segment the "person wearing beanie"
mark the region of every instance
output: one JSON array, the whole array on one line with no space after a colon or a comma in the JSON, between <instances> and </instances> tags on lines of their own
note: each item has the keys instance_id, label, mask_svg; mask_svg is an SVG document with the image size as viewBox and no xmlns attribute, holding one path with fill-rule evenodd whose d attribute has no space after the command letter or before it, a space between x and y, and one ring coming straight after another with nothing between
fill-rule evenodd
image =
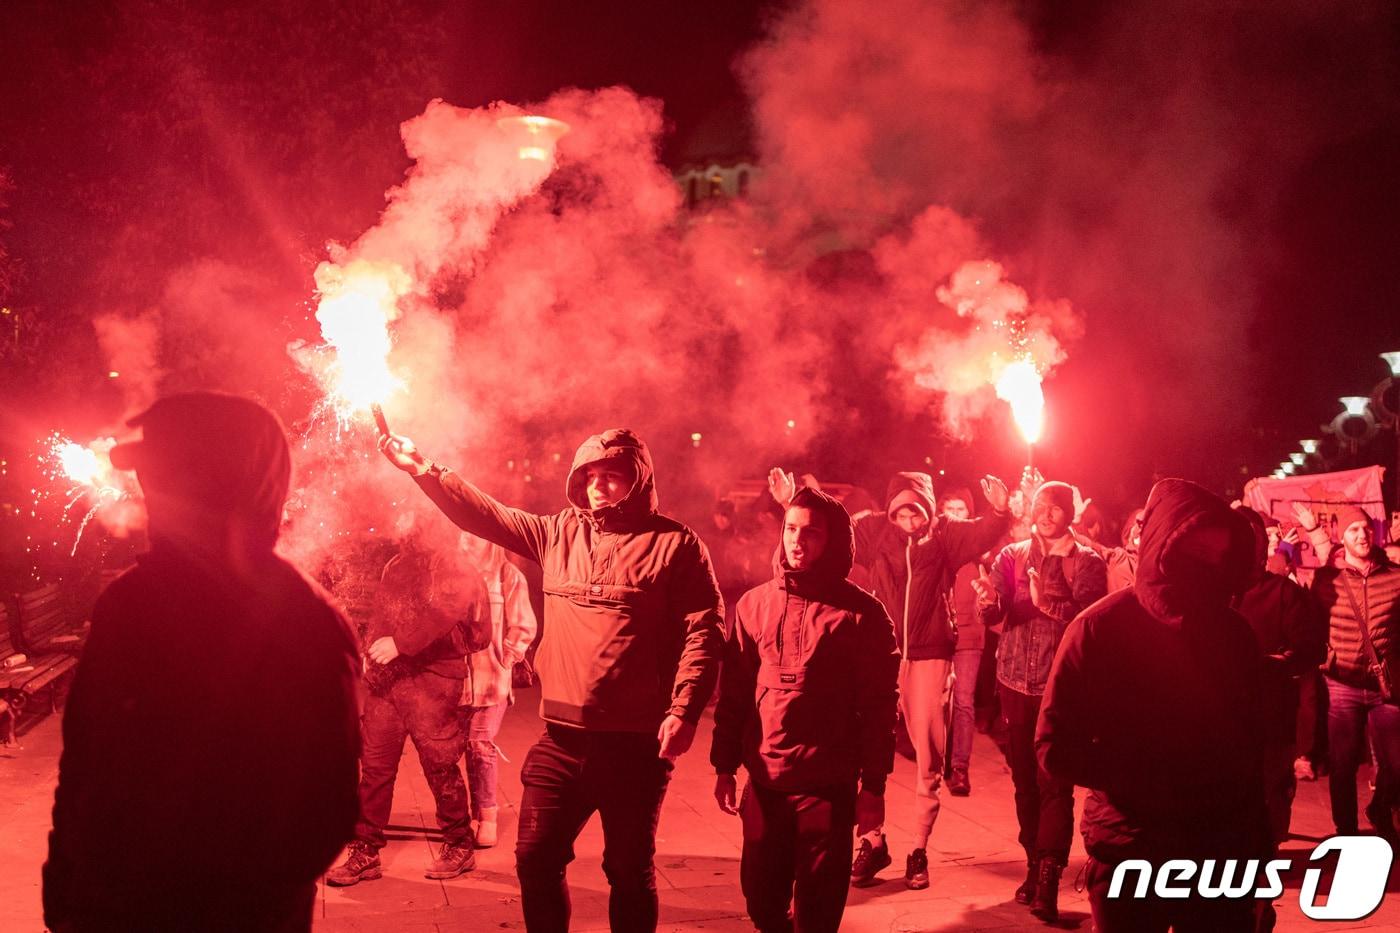
<instances>
[{"instance_id":1,"label":"person wearing beanie","mask_svg":"<svg viewBox=\"0 0 1400 933\"><path fill-rule=\"evenodd\" d=\"M1058 878L1067 864L1073 827L1073 784L1048 774L1037 765L1034 744L1037 718L1054 654L1070 620L1107 593L1106 564L1092 548L1077 541L1070 528L1075 512L1074 488L1064 482L1046 482L1034 493L1031 510L1032 538L1006 545L974 584L983 623L1001 627L996 666L1002 713L1008 729L1007 756L1012 773L1020 842L1027 856L1027 876L1014 894L1017 902L1030 905L1033 914L1050 923L1058 919Z\"/></svg>"},{"instance_id":2,"label":"person wearing beanie","mask_svg":"<svg viewBox=\"0 0 1400 933\"><path fill-rule=\"evenodd\" d=\"M642 440L629 429L611 429L587 438L577 449L566 483L567 509L549 516L507 507L445 467L426 459L409 438L390 434L380 438L379 449L395 467L413 476L420 489L461 529L541 564L545 581L544 619L536 659L546 731L522 763L516 862L526 929L533 931L567 930L571 911L566 875L576 838L594 812L599 814L607 841L604 857L610 889L609 914L612 930L654 931L659 907L654 860L657 825L675 759L690 749L698 723L716 685L724 643L723 606L707 549L691 528L660 513L651 454Z\"/></svg>"},{"instance_id":3,"label":"person wearing beanie","mask_svg":"<svg viewBox=\"0 0 1400 933\"><path fill-rule=\"evenodd\" d=\"M1328 615L1328 654L1323 668L1329 700L1327 718L1330 804L1334 824L1339 835L1358 832L1356 773L1369 745L1374 750L1377 767L1375 791L1364 812L1375 830L1395 846L1400 845L1391 810L1400 800L1400 622L1400 570L1376 544L1374 520L1361 508L1348 504L1337 510L1337 527L1341 540L1341 557L1316 570L1310 588Z\"/></svg>"},{"instance_id":4,"label":"person wearing beanie","mask_svg":"<svg viewBox=\"0 0 1400 933\"><path fill-rule=\"evenodd\" d=\"M899 684L901 713L915 752L916 770L914 847L906 859L905 882L910 889L925 889L929 883L926 847L941 808L939 795L947 746L946 727L950 677L957 641L950 596L957 570L994 546L1009 527L1008 492L1001 480L988 475L981 482L982 493L991 506L990 514L972 521L945 521L939 516L931 476L921 472L900 472L890 480L884 512L872 514L855 522L855 564L868 574L874 592L893 619L901 657ZM852 882L859 886L874 883L877 873L892 863L881 820L860 818L857 829L862 838L851 868ZM797 488L791 476L776 468L770 474L770 491L781 504L789 501Z\"/></svg>"},{"instance_id":5,"label":"person wearing beanie","mask_svg":"<svg viewBox=\"0 0 1400 933\"><path fill-rule=\"evenodd\" d=\"M848 580L854 559L851 522L841 502L809 486L796 492L785 512L778 567L772 580L746 592L739 600L727 643L711 753L716 772L715 798L722 812L741 815L744 835L739 877L750 917L759 931L838 931L847 896L856 812L881 814L887 776L892 769L899 661L893 626L880 601ZM749 782L739 803L735 775L742 764Z\"/></svg>"},{"instance_id":6,"label":"person wearing beanie","mask_svg":"<svg viewBox=\"0 0 1400 933\"><path fill-rule=\"evenodd\" d=\"M147 508L150 550L100 595L63 715L63 742L42 891L45 925L52 930L245 931L310 931L318 878L353 834L357 813L359 653L353 631L321 590L274 552L291 473L290 447L277 416L250 399L199 391L162 398L130 422L143 438L112 448L113 466L135 470Z\"/></svg>"}]
</instances>

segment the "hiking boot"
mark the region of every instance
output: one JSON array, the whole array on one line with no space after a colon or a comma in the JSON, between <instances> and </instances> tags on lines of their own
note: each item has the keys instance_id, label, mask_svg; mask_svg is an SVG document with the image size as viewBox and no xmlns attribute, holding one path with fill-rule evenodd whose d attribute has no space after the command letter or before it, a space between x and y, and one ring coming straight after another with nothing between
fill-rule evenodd
<instances>
[{"instance_id":1,"label":"hiking boot","mask_svg":"<svg viewBox=\"0 0 1400 933\"><path fill-rule=\"evenodd\" d=\"M1059 919L1058 902L1058 886L1063 867L1050 856L1040 858L1038 868L1035 894L1031 902L1030 910L1033 915L1046 922L1053 922Z\"/></svg>"},{"instance_id":2,"label":"hiking boot","mask_svg":"<svg viewBox=\"0 0 1400 933\"><path fill-rule=\"evenodd\" d=\"M951 795L961 797L969 796L971 789L970 781L967 769L954 767L946 785Z\"/></svg>"},{"instance_id":3,"label":"hiking boot","mask_svg":"<svg viewBox=\"0 0 1400 933\"><path fill-rule=\"evenodd\" d=\"M1026 878L1014 893L1014 899L1018 904L1029 905L1035 897L1038 873L1038 863L1033 860L1028 860Z\"/></svg>"},{"instance_id":4,"label":"hiking boot","mask_svg":"<svg viewBox=\"0 0 1400 933\"><path fill-rule=\"evenodd\" d=\"M926 889L929 885L928 863L925 849L919 848L911 851L906 860L905 883L907 888L914 890Z\"/></svg>"},{"instance_id":5,"label":"hiking boot","mask_svg":"<svg viewBox=\"0 0 1400 933\"><path fill-rule=\"evenodd\" d=\"M352 886L361 881L378 879L382 877L382 865L376 849L364 842L356 841L350 844L345 861L329 870L325 877L327 884L335 886Z\"/></svg>"},{"instance_id":6,"label":"hiking boot","mask_svg":"<svg viewBox=\"0 0 1400 933\"><path fill-rule=\"evenodd\" d=\"M481 817L476 830L476 849L492 848L498 842L498 808L494 807L481 809Z\"/></svg>"},{"instance_id":7,"label":"hiking boot","mask_svg":"<svg viewBox=\"0 0 1400 933\"><path fill-rule=\"evenodd\" d=\"M862 839L860 848L854 860L851 872L851 883L856 886L865 886L875 883L877 873L892 864L892 858L889 852L886 838L882 833L879 837L881 845L874 847L868 838Z\"/></svg>"},{"instance_id":8,"label":"hiking boot","mask_svg":"<svg viewBox=\"0 0 1400 933\"><path fill-rule=\"evenodd\" d=\"M425 877L431 879L449 879L475 869L474 851L469 841L462 844L443 843L438 855L425 872Z\"/></svg>"}]
</instances>

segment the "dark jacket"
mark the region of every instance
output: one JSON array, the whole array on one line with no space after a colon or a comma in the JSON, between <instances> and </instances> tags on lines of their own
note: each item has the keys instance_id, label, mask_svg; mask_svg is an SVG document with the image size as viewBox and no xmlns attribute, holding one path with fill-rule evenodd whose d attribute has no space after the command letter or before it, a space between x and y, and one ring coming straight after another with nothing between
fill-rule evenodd
<instances>
[{"instance_id":1,"label":"dark jacket","mask_svg":"<svg viewBox=\"0 0 1400 933\"><path fill-rule=\"evenodd\" d=\"M705 546L686 525L658 513L652 462L645 445L628 430L614 430L589 438L576 453L566 488L572 507L554 515L539 515L504 506L451 471L436 465L417 483L457 526L542 564L545 599L543 631L535 661L542 682L541 716L549 721L593 730L655 733L666 714L697 723L716 685L724 638L722 604ZM624 460L635 469L638 481L618 505L591 511L587 506L583 467L606 460Z\"/></svg>"},{"instance_id":2,"label":"dark jacket","mask_svg":"<svg viewBox=\"0 0 1400 933\"><path fill-rule=\"evenodd\" d=\"M63 747L44 882L45 915L51 927L71 920L84 929L188 929L240 923L224 910L268 909L310 887L352 835L357 813L359 730L356 696L359 661L354 636L320 590L269 552L252 585L236 584L169 547L158 547L103 592L93 612L91 634L74 679L63 721Z\"/></svg>"},{"instance_id":3,"label":"dark jacket","mask_svg":"<svg viewBox=\"0 0 1400 933\"><path fill-rule=\"evenodd\" d=\"M1250 625L1227 604L1249 577L1253 548L1248 527L1224 502L1193 483L1171 479L1157 483L1148 499L1136 584L1096 602L1071 623L1054 663L1038 723L1036 745L1040 763L1051 774L1090 789L1081 824L1089 854L1111 864L1127 858L1267 857L1270 845L1262 775L1263 729L1261 655ZM1177 546L1185 532L1198 526L1225 530L1229 542L1227 558L1216 567L1196 567Z\"/></svg>"},{"instance_id":4,"label":"dark jacket","mask_svg":"<svg viewBox=\"0 0 1400 933\"><path fill-rule=\"evenodd\" d=\"M980 618L988 626L1003 624L997 650L997 681L1025 695L1042 695L1057 648L1071 619L1107 593L1105 562L1089 547L1075 541L1068 555L1047 555L1038 534L1028 539L1006 545L992 562L990 576L997 602L983 608ZM1044 611L1031 601L1029 570L1034 568L1039 574Z\"/></svg>"},{"instance_id":5,"label":"dark jacket","mask_svg":"<svg viewBox=\"0 0 1400 933\"><path fill-rule=\"evenodd\" d=\"M860 781L866 790L882 794L893 763L899 661L892 624L879 601L847 580L852 566L853 539L849 517L839 501L811 488L800 489L790 504L821 512L829 534L825 552L809 571L792 572L781 558L774 579L745 593L737 603L734 626L728 638L710 760L719 773L734 773L741 762L756 783L787 793L809 792Z\"/></svg>"},{"instance_id":6,"label":"dark jacket","mask_svg":"<svg viewBox=\"0 0 1400 933\"><path fill-rule=\"evenodd\" d=\"M909 538L884 514L870 514L855 523L855 563L867 569L875 592L892 618L902 656L908 660L951 659L957 643L950 612L950 592L957 569L991 548L1009 526L1010 513L995 513L972 521L940 521L930 534L918 540ZM924 473L907 472L894 475L887 491L886 506L902 495L922 505L930 516L937 516L931 477Z\"/></svg>"},{"instance_id":7,"label":"dark jacket","mask_svg":"<svg viewBox=\"0 0 1400 933\"><path fill-rule=\"evenodd\" d=\"M457 548L436 555L411 542L405 545L384 567L364 643L366 649L380 637L392 636L400 655L385 666L368 661L364 679L369 690L380 695L395 681L407 676L429 673L462 681L466 673L466 657L472 649L474 633L490 632L490 607L484 583Z\"/></svg>"},{"instance_id":8,"label":"dark jacket","mask_svg":"<svg viewBox=\"0 0 1400 933\"><path fill-rule=\"evenodd\" d=\"M1367 621L1374 647L1386 666L1393 689L1400 694L1400 568L1390 561L1383 550L1376 548L1372 555L1374 563L1369 572L1363 573L1338 557L1330 564L1315 571L1311 588L1328 617L1328 651L1324 670L1328 676L1351 686L1375 690L1379 687L1369 656L1365 649L1357 616L1347 595L1348 587L1362 615Z\"/></svg>"}]
</instances>

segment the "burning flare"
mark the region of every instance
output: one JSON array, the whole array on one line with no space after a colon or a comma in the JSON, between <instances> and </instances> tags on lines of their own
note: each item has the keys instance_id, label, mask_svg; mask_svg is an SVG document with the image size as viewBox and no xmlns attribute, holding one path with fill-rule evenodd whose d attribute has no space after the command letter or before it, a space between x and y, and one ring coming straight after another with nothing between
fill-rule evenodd
<instances>
[{"instance_id":1,"label":"burning flare","mask_svg":"<svg viewBox=\"0 0 1400 933\"><path fill-rule=\"evenodd\" d=\"M335 351L335 360L319 370L318 375L331 403L342 418L370 410L372 404L381 403L403 384L390 370L387 360L393 345L388 325L400 315L398 302L411 288L410 276L396 264L355 260L344 266L325 261L316 269L315 278L321 298L316 313L326 345Z\"/></svg>"},{"instance_id":2,"label":"burning flare","mask_svg":"<svg viewBox=\"0 0 1400 933\"><path fill-rule=\"evenodd\" d=\"M1034 445L1040 438L1044 425L1044 397L1042 387L1042 377L1031 360L1018 360L1006 366L996 381L995 390L998 397L1009 403L1016 425L1028 445Z\"/></svg>"}]
</instances>

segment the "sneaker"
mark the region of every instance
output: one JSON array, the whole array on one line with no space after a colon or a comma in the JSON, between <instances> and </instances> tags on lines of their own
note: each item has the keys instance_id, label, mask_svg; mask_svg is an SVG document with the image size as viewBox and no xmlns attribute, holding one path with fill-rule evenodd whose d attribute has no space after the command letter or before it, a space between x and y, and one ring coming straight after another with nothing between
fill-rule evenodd
<instances>
[{"instance_id":1,"label":"sneaker","mask_svg":"<svg viewBox=\"0 0 1400 933\"><path fill-rule=\"evenodd\" d=\"M851 872L851 883L856 886L863 886L875 883L877 873L892 864L892 858L889 852L886 837L881 833L879 847L874 847L868 838L862 839L860 848L854 860Z\"/></svg>"},{"instance_id":2,"label":"sneaker","mask_svg":"<svg viewBox=\"0 0 1400 933\"><path fill-rule=\"evenodd\" d=\"M460 845L444 843L437 857L430 865L425 873L425 877L431 879L446 879L456 877L475 868L474 852L471 844L468 842Z\"/></svg>"},{"instance_id":3,"label":"sneaker","mask_svg":"<svg viewBox=\"0 0 1400 933\"><path fill-rule=\"evenodd\" d=\"M327 884L335 886L352 886L361 881L378 879L382 877L382 866L377 850L363 842L355 841L350 844L346 860L328 871L325 877Z\"/></svg>"},{"instance_id":4,"label":"sneaker","mask_svg":"<svg viewBox=\"0 0 1400 933\"><path fill-rule=\"evenodd\" d=\"M961 797L969 796L971 789L970 781L967 769L954 767L946 785L951 795Z\"/></svg>"},{"instance_id":5,"label":"sneaker","mask_svg":"<svg viewBox=\"0 0 1400 933\"><path fill-rule=\"evenodd\" d=\"M925 849L919 848L911 851L906 860L905 883L907 888L915 890L926 889L929 885L928 864Z\"/></svg>"}]
</instances>

